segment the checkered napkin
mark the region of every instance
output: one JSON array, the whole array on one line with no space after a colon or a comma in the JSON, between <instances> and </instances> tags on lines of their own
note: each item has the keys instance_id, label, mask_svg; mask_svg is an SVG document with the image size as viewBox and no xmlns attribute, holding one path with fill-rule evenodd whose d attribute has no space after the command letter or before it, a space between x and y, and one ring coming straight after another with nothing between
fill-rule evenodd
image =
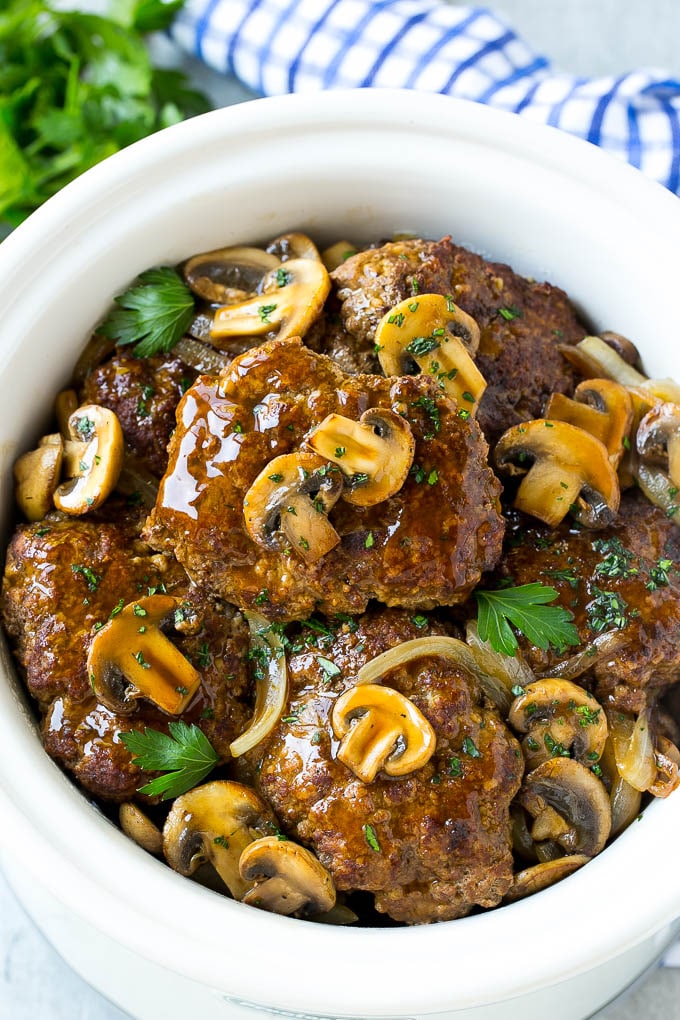
<instances>
[{"instance_id":1,"label":"checkered napkin","mask_svg":"<svg viewBox=\"0 0 680 1020\"><path fill-rule=\"evenodd\" d=\"M350 87L404 87L446 94L484 103L563 129L600 146L626 160L677 193L680 189L680 82L662 74L640 70L617 77L583 78L554 71L546 59L534 53L501 18L485 8L447 4L436 0L188 0L174 27L175 41L219 71L231 73L256 92L267 95Z\"/></svg>"}]
</instances>

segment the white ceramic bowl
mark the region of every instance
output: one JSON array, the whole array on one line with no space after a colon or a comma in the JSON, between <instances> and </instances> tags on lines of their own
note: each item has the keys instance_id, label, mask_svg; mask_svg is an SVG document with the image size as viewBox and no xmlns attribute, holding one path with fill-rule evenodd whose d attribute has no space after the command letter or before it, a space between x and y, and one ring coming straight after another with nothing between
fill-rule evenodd
<instances>
[{"instance_id":1,"label":"white ceramic bowl","mask_svg":"<svg viewBox=\"0 0 680 1020\"><path fill-rule=\"evenodd\" d=\"M679 200L584 143L486 108L418 94L367 91L274 98L216 112L149 138L94 169L52 200L0 246L0 374L3 397L0 466L7 529L11 462L44 425L53 394L66 381L77 352L110 301L140 270L217 246L265 239L296 227L322 240L375 238L408 229L433 238L450 232L456 241L511 264L521 272L558 283L571 294L596 327L616 329L639 341L651 374L678 373ZM129 842L81 795L44 754L7 656L0 691L0 829L5 864L26 903L61 951L93 982L139 1017L252 1018L255 1006L303 1017L522 1017L583 1018L637 975L667 941L680 914L680 876L675 861L680 822L680 793L652 806L615 844L582 871L544 893L500 910L445 924L392 930L342 930L268 915L220 897L179 877Z\"/></svg>"}]
</instances>

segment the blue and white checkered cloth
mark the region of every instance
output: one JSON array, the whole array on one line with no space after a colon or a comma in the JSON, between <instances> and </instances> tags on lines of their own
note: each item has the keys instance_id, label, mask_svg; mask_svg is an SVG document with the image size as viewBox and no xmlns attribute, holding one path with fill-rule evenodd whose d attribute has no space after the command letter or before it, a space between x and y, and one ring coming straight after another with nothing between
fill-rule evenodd
<instances>
[{"instance_id":1,"label":"blue and white checkered cloth","mask_svg":"<svg viewBox=\"0 0 680 1020\"><path fill-rule=\"evenodd\" d=\"M482 7L454 6L434 0L188 0L172 31L177 43L219 71L233 74L253 90L264 95L338 88L374 87L413 88L485 103L573 133L626 160L676 193L680 190L680 82L662 74L640 70L617 77L584 78L554 71L546 59L532 51L500 17Z\"/></svg>"}]
</instances>

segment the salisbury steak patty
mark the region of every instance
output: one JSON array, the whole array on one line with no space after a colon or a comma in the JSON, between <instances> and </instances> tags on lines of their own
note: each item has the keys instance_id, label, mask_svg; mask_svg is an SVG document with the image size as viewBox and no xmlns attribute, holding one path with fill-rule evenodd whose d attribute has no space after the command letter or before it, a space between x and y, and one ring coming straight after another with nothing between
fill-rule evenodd
<instances>
[{"instance_id":1,"label":"salisbury steak patty","mask_svg":"<svg viewBox=\"0 0 680 1020\"><path fill-rule=\"evenodd\" d=\"M571 391L575 382L572 370L557 348L557 343L574 344L587 333L563 291L546 283L538 283L519 276L507 265L489 262L469 250L452 244L448 237L438 242L413 240L395 242L354 255L331 274L338 290L344 327L364 350L373 350L375 330L382 316L393 306L408 297L429 292L450 295L461 308L476 319L482 333L476 362L488 385L481 403L478 418L485 435L492 441L513 424L540 416L544 402L550 393Z\"/></svg>"},{"instance_id":2,"label":"salisbury steak patty","mask_svg":"<svg viewBox=\"0 0 680 1020\"><path fill-rule=\"evenodd\" d=\"M47 751L71 770L89 791L106 798L132 797L143 776L120 741L120 731L149 727L166 731L169 717L147 700L139 700L133 713L123 717L96 703L87 673L87 656L94 634L126 604L158 591L181 598L181 615L171 639L201 674L201 685L181 719L199 724L222 757L229 757L229 743L244 729L250 714L250 687L243 650L248 645L248 630L239 612L192 587L174 557L154 554L139 537L142 520L139 511L111 503L85 520L51 514L42 522L20 526L10 543L2 591L2 616L23 676L43 715L43 735Z\"/></svg>"},{"instance_id":3,"label":"salisbury steak patty","mask_svg":"<svg viewBox=\"0 0 680 1020\"><path fill-rule=\"evenodd\" d=\"M605 658L594 657L590 672L598 701L636 714L654 702L667 686L677 682L680 672L680 530L662 511L653 506L639 493L624 494L617 522L604 531L587 531L567 522L554 531L518 515L511 516L504 559L499 574L517 585L538 581L554 586L559 592L559 602L573 613L583 649L601 634L610 633L616 638L615 646ZM524 643L526 657L539 676L565 656L553 650L546 652ZM578 646L569 652L577 654Z\"/></svg>"},{"instance_id":4,"label":"salisbury steak patty","mask_svg":"<svg viewBox=\"0 0 680 1020\"><path fill-rule=\"evenodd\" d=\"M519 746L496 713L484 705L478 683L455 664L440 658L425 657L391 671L382 681L411 699L433 726L437 739L435 754L425 766L403 777L389 777L380 771L372 783L364 783L337 758L338 743L331 728L330 714L337 698L354 684L358 668L393 645L434 632L418 620L419 627L403 610L380 610L340 625L333 637L314 634L289 659L289 700L278 726L252 753L252 765L260 792L270 801L286 832L312 848L332 874L338 890L367 890L375 893L375 908L406 924L462 917L476 905L490 907L498 904L513 880L508 806L520 785L523 763Z\"/></svg>"},{"instance_id":5,"label":"salisbury steak patty","mask_svg":"<svg viewBox=\"0 0 680 1020\"><path fill-rule=\"evenodd\" d=\"M497 562L504 526L498 511L499 484L487 465L487 446L474 419L459 416L455 405L442 394L434 380L424 377L345 376L328 358L316 355L295 339L270 342L234 360L221 380L201 377L187 393L178 410L178 424L171 443L169 467L145 533L152 547L175 552L193 580L243 608L255 608L271 619L301 619L317 609L329 614L362 612L372 597L389 604L423 608L464 601L482 574ZM416 443L413 469L397 495L370 507L357 506L340 499L330 512L329 519L342 541L314 563L308 563L282 534L269 549L255 543L246 530L243 509L248 488L274 457L299 450L307 434L331 412L356 420L368 407L388 407L408 420Z\"/></svg>"},{"instance_id":6,"label":"salisbury steak patty","mask_svg":"<svg viewBox=\"0 0 680 1020\"><path fill-rule=\"evenodd\" d=\"M114 411L120 420L126 443L143 464L154 474L161 477L167 465L167 444L175 422L175 410L182 395L195 378L196 373L179 359L166 357L138 358L117 352L113 357L93 370L83 383L82 402L98 404Z\"/></svg>"}]
</instances>

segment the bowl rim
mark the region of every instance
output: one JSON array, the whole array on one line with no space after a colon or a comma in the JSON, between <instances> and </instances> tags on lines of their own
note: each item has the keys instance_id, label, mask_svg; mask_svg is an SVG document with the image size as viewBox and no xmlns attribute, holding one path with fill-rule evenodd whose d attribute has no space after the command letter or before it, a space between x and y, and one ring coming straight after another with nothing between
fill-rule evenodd
<instances>
[{"instance_id":1,"label":"bowl rim","mask_svg":"<svg viewBox=\"0 0 680 1020\"><path fill-rule=\"evenodd\" d=\"M671 884L672 868L652 856L655 846L669 845L678 828L680 803L652 804L641 824L630 829L589 866L544 894L496 910L439 925L383 930L330 928L260 913L185 881L132 844L80 794L42 750L26 710L8 683L0 686L0 802L10 823L0 828L0 841L22 848L23 863L42 877L65 904L109 936L159 964L242 1000L295 1010L336 1013L328 985L327 959L352 958L353 978L341 984L342 1011L364 1017L402 1016L451 1008L452 984L457 1009L516 996L583 972L638 943L680 915L680 879ZM241 146L268 129L345 131L357 124L424 129L474 141L565 173L625 208L635 202L666 238L680 227L680 205L672 194L586 142L506 113L448 97L382 89L353 90L260 99L208 113L143 140L93 168L44 205L0 245L0 278L6 291L22 276L35 252L59 237L66 224L87 223L112 190L140 189L145 173L225 133ZM295 956L306 961L304 982L292 982L289 952L267 952L267 982L263 984L259 948L265 938L272 946L295 947ZM636 871L636 883L623 897L615 876L645 852L656 866ZM573 904L598 904L607 902L607 923L605 927L573 911ZM226 923L238 926L238 940L220 938ZM561 922L549 930L551 953L546 954L546 928L552 916ZM390 962L376 983L376 959ZM19 714L28 724L14 725Z\"/></svg>"}]
</instances>

